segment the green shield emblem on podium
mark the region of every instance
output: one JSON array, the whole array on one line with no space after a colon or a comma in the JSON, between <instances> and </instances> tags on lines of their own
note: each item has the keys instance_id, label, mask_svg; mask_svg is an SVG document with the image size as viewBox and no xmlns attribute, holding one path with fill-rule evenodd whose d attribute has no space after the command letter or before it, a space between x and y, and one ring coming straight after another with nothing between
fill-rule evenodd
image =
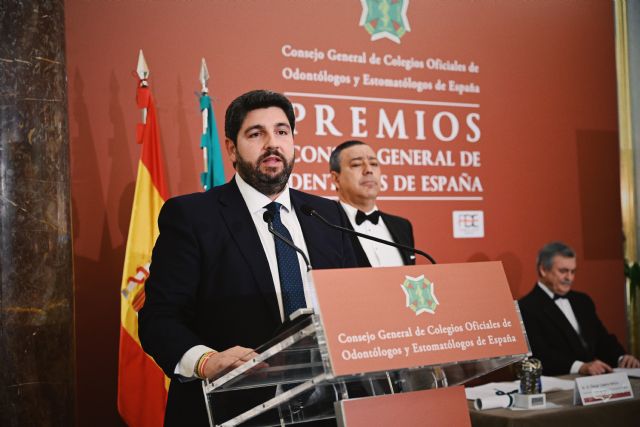
<instances>
[{"instance_id":1,"label":"green shield emblem on podium","mask_svg":"<svg viewBox=\"0 0 640 427\"><path fill-rule=\"evenodd\" d=\"M418 315L424 312L434 314L439 303L436 297L433 283L422 275L416 278L408 276L405 276L405 280L401 286L402 289L406 297L406 306L416 313Z\"/></svg>"}]
</instances>

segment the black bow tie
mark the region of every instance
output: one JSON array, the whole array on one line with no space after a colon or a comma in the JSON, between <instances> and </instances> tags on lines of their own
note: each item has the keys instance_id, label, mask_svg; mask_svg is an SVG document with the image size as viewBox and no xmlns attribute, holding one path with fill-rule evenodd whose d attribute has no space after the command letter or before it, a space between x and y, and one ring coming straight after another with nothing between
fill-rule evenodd
<instances>
[{"instance_id":1,"label":"black bow tie","mask_svg":"<svg viewBox=\"0 0 640 427\"><path fill-rule=\"evenodd\" d=\"M566 295L564 295L554 294L553 300L555 301L556 300L561 299L565 299L567 298Z\"/></svg>"},{"instance_id":2,"label":"black bow tie","mask_svg":"<svg viewBox=\"0 0 640 427\"><path fill-rule=\"evenodd\" d=\"M378 211L377 210L368 215L363 212L364 211L358 210L355 219L357 225L361 225L364 221L368 220L369 221L373 224L378 224L378 223L380 216L380 212Z\"/></svg>"}]
</instances>

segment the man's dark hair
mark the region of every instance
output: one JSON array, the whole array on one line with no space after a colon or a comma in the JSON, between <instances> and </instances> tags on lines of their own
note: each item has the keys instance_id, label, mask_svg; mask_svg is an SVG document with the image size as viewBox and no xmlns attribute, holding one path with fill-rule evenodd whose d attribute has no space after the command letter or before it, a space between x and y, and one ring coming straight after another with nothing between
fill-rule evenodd
<instances>
[{"instance_id":1,"label":"man's dark hair","mask_svg":"<svg viewBox=\"0 0 640 427\"><path fill-rule=\"evenodd\" d=\"M552 261L554 257L558 255L563 257L570 258L575 258L575 253L572 248L562 242L557 241L549 243L542 247L538 253L537 260L537 270L539 271L541 265L544 271L549 271L552 267Z\"/></svg>"},{"instance_id":2,"label":"man's dark hair","mask_svg":"<svg viewBox=\"0 0 640 427\"><path fill-rule=\"evenodd\" d=\"M276 107L281 108L287 117L292 134L295 128L295 115L291 102L282 94L267 90L255 90L246 93L234 99L226 110L225 119L225 136L236 144L238 134L242 126L242 124L248 113L254 110L263 108Z\"/></svg>"},{"instance_id":3,"label":"man's dark hair","mask_svg":"<svg viewBox=\"0 0 640 427\"><path fill-rule=\"evenodd\" d=\"M342 172L341 171L340 162L340 155L342 151L356 145L366 145L364 142L356 140L351 140L343 142L339 145L332 151L329 162L330 166L330 171L334 171L338 173Z\"/></svg>"}]
</instances>

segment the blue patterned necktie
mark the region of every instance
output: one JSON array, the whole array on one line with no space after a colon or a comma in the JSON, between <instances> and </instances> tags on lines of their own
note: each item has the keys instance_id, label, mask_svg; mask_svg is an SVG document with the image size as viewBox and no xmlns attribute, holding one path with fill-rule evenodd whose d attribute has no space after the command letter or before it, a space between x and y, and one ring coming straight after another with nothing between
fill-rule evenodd
<instances>
[{"instance_id":1,"label":"blue patterned necktie","mask_svg":"<svg viewBox=\"0 0 640 427\"><path fill-rule=\"evenodd\" d=\"M278 269L280 281L285 319L297 309L306 307L303 285L298 257L296 251L281 240L274 236ZM290 240L293 241L288 229L281 223L280 213L281 203L273 202L266 206L266 209L273 214L273 229Z\"/></svg>"}]
</instances>

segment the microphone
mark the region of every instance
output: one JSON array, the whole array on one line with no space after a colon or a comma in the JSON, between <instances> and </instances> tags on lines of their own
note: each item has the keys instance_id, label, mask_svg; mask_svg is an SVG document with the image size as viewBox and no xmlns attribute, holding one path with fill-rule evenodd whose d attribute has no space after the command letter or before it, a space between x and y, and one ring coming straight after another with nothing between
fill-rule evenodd
<instances>
[{"instance_id":1,"label":"microphone","mask_svg":"<svg viewBox=\"0 0 640 427\"><path fill-rule=\"evenodd\" d=\"M322 216L314 209L307 205L301 206L301 210L305 215L315 217L317 218L329 227L370 240L371 240L415 253L423 256L429 260L432 264L436 264L436 261L427 253L416 248L411 247L364 234L348 228L336 225L331 223Z\"/></svg>"},{"instance_id":2,"label":"microphone","mask_svg":"<svg viewBox=\"0 0 640 427\"><path fill-rule=\"evenodd\" d=\"M274 218L273 214L269 211L265 211L263 215L263 220L267 223L269 232L282 241L301 255L306 263L307 271L308 272L312 269L311 265L305 253L298 247L289 239L278 232L273 228L273 222Z\"/></svg>"}]
</instances>

